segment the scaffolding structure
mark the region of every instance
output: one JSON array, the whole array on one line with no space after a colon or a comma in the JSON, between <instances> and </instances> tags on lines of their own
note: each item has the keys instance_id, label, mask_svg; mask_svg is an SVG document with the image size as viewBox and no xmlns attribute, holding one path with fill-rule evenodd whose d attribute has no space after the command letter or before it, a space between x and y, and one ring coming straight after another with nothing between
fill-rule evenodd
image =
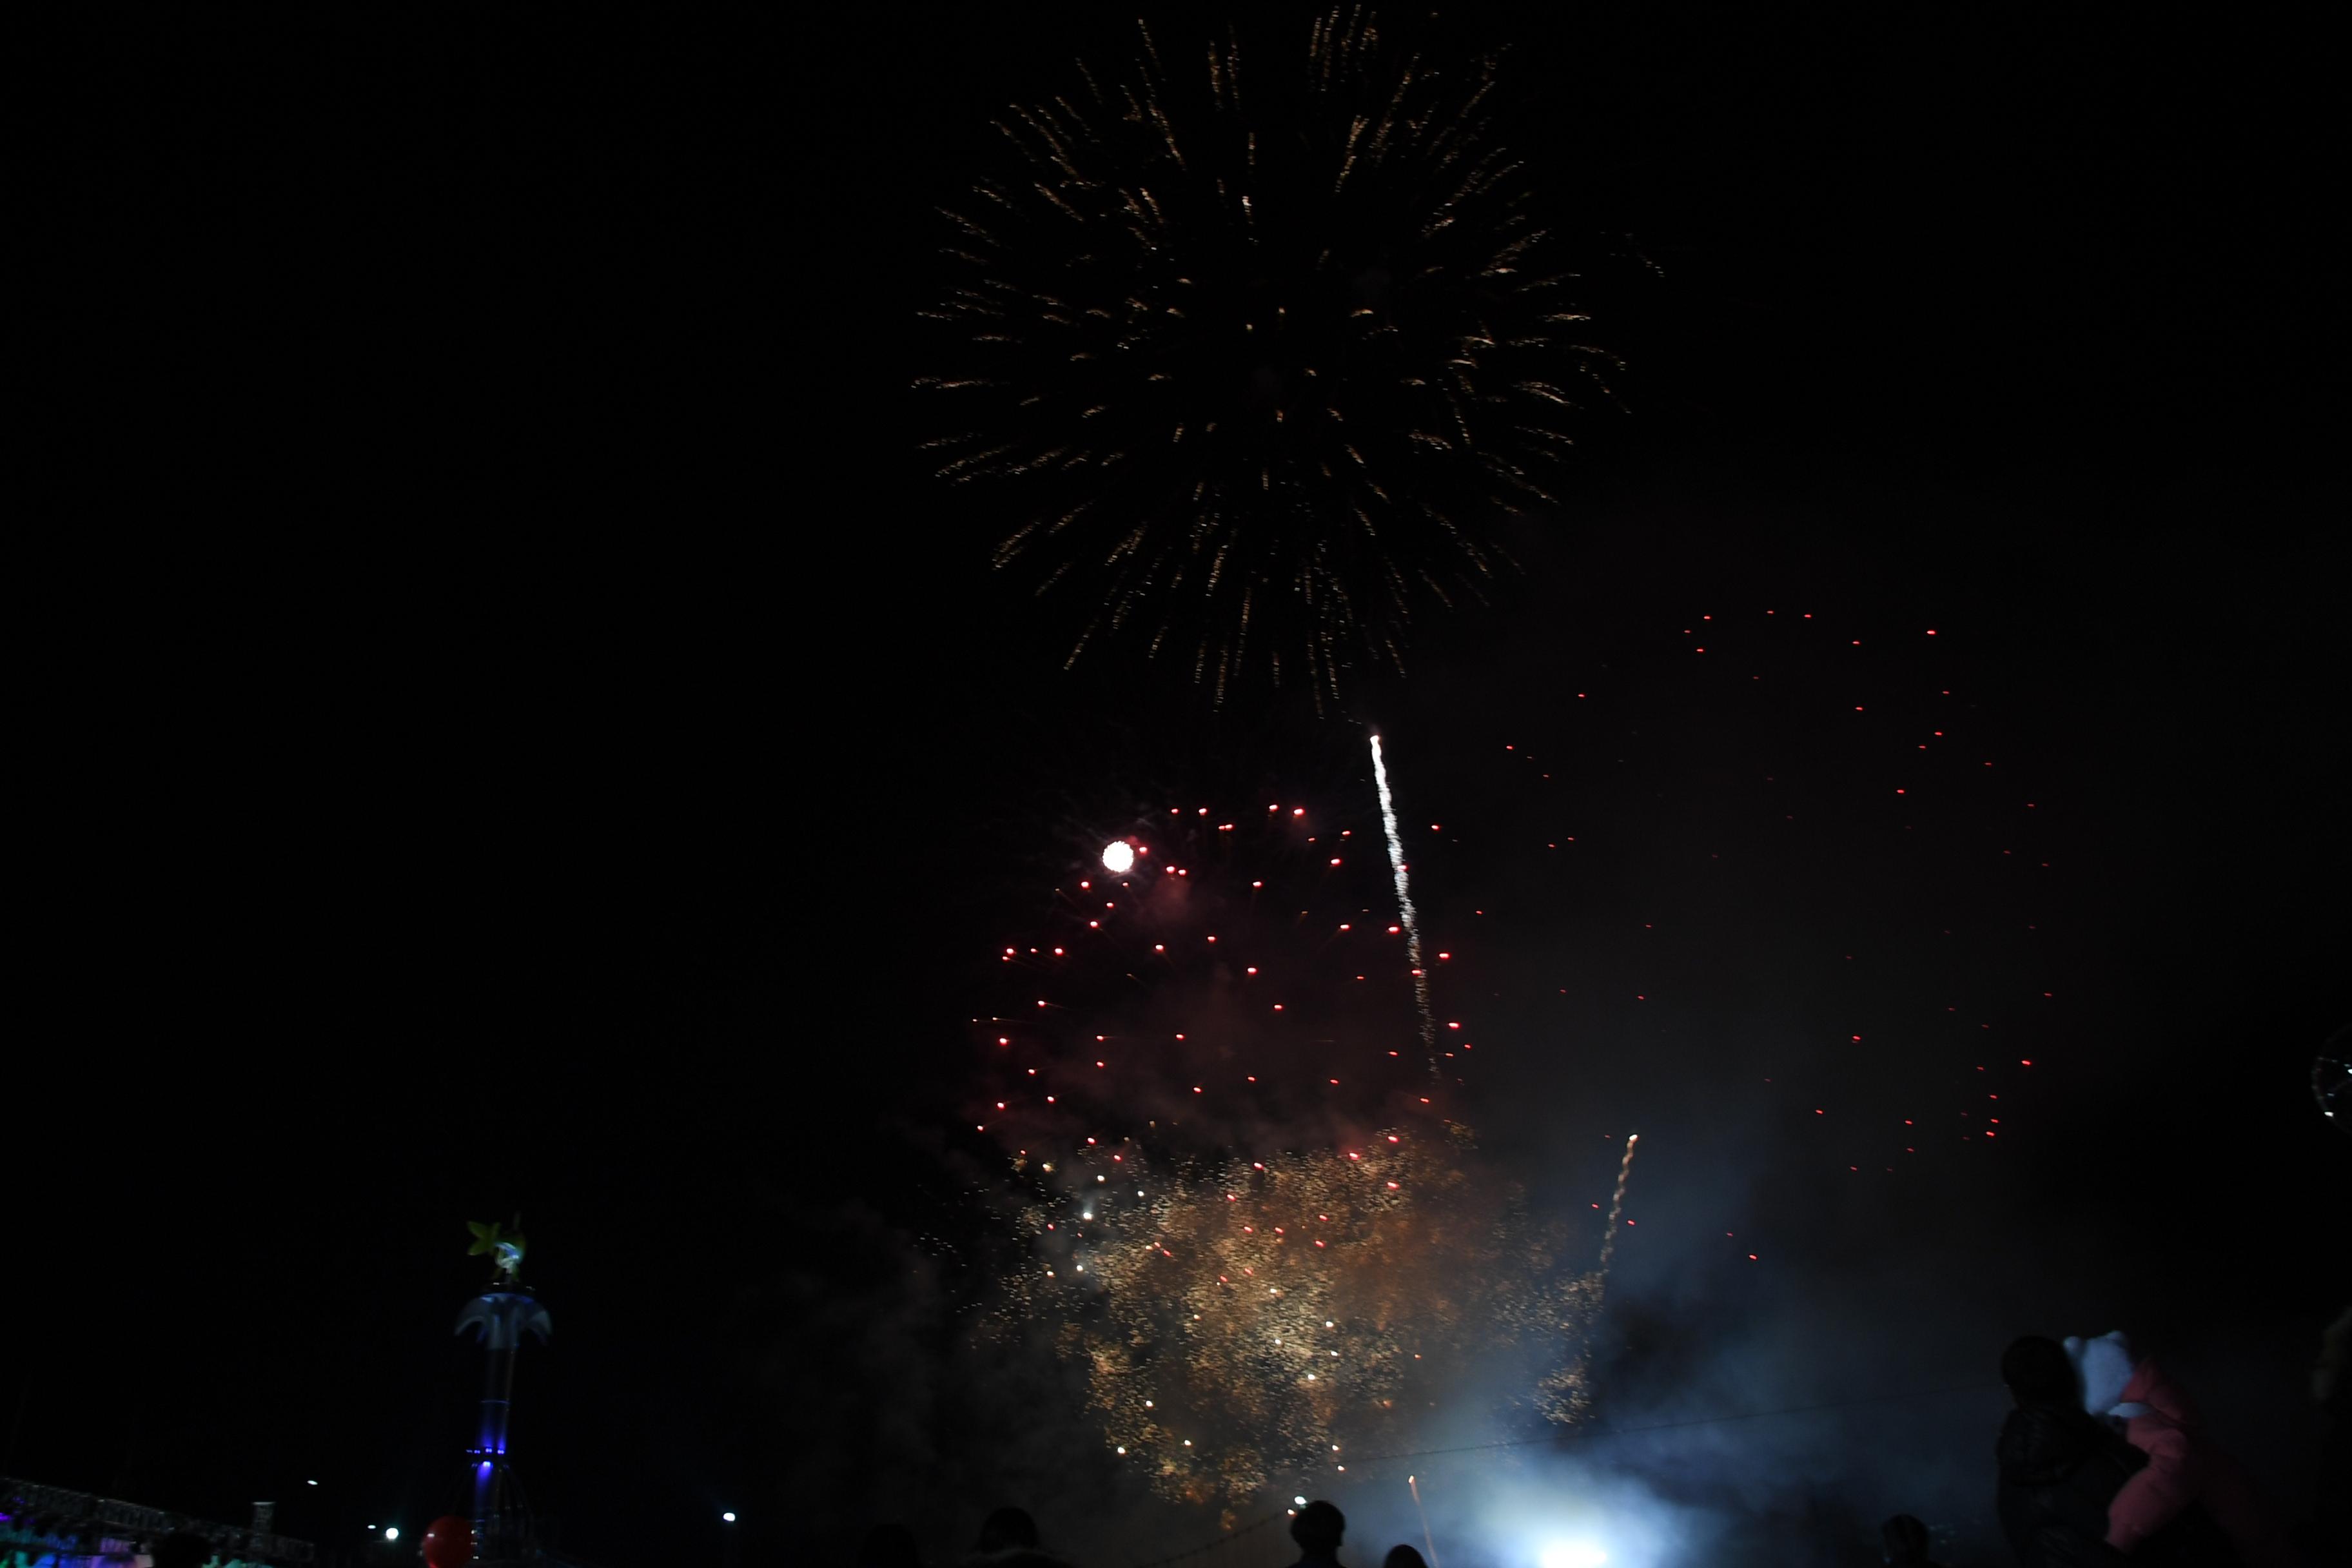
<instances>
[{"instance_id":1,"label":"scaffolding structure","mask_svg":"<svg viewBox=\"0 0 2352 1568\"><path fill-rule=\"evenodd\" d=\"M225 1562L247 1564L253 1568L307 1568L317 1561L313 1544L257 1528L228 1526L139 1504L12 1478L0 1478L0 1550L10 1562L18 1552L49 1558L64 1568L143 1556L154 1542L172 1533L184 1532L205 1541Z\"/></svg>"}]
</instances>

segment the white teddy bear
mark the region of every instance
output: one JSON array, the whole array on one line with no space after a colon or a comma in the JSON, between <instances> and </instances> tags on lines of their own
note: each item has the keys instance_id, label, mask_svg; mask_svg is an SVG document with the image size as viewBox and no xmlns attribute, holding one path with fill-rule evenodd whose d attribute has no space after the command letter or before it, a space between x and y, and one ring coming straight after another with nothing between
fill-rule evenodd
<instances>
[{"instance_id":1,"label":"white teddy bear","mask_svg":"<svg viewBox=\"0 0 2352 1568\"><path fill-rule=\"evenodd\" d=\"M2118 1331L2093 1339L2069 1337L2063 1342L2080 1376L2085 1410L2091 1415L2125 1420L2149 1413L2147 1405L2122 1403L2123 1393L2133 1376L2136 1363L2123 1333Z\"/></svg>"}]
</instances>

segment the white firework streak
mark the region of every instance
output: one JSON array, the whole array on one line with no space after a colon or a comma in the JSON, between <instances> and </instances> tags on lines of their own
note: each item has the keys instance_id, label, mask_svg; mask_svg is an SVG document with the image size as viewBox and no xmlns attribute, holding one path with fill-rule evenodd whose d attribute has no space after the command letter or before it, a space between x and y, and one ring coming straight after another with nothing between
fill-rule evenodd
<instances>
[{"instance_id":1,"label":"white firework streak","mask_svg":"<svg viewBox=\"0 0 2352 1568\"><path fill-rule=\"evenodd\" d=\"M1408 943L1408 955L1414 982L1423 1039L1433 1078L1438 1074L1435 1020L1431 1006L1420 938L1417 911L1411 897L1407 868L1385 767L1380 736L1375 732L1370 737L1370 748L1400 913L1400 921Z\"/></svg>"}]
</instances>

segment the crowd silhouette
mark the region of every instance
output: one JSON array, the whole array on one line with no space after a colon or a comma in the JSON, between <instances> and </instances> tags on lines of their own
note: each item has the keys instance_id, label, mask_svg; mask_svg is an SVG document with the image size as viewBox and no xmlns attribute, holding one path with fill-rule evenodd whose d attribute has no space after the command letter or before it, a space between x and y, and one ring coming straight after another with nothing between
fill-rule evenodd
<instances>
[{"instance_id":1,"label":"crowd silhouette","mask_svg":"<svg viewBox=\"0 0 2352 1568\"><path fill-rule=\"evenodd\" d=\"M2022 1568L2318 1568L2352 1562L2352 1310L2327 1328L2311 1379L2317 1503L2309 1516L2291 1525L2209 1432L2186 1393L2155 1358L2137 1355L2123 1333L2087 1338L2020 1337L2002 1352L1999 1369L2012 1403L1992 1446L1994 1511L2011 1556ZM1075 1568L1043 1546L1038 1526L1026 1510L1007 1506L991 1512L956 1568ZM1346 1518L1333 1502L1316 1499L1293 1510L1287 1526L1296 1554L1289 1568L1343 1568ZM1946 1568L1933 1554L1936 1532L1917 1517L1904 1512L1886 1519L1880 1530L1882 1561L1897 1568ZM856 1559L858 1568L925 1568L915 1536L903 1525L884 1522L870 1530ZM1381 1559L1382 1568L1433 1568L1415 1546L1398 1542Z\"/></svg>"}]
</instances>

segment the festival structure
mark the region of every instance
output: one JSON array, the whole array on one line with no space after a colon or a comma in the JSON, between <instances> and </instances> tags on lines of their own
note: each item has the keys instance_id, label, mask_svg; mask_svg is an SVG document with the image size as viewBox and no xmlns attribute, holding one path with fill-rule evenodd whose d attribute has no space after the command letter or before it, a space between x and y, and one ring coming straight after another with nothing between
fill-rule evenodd
<instances>
[{"instance_id":1,"label":"festival structure","mask_svg":"<svg viewBox=\"0 0 2352 1568\"><path fill-rule=\"evenodd\" d=\"M513 1468L510 1452L510 1420L516 1353L526 1332L547 1342L552 1329L549 1311L519 1279L526 1246L518 1215L514 1228L468 1222L474 1239L468 1256L490 1255L495 1269L491 1288L467 1302L457 1321L457 1333L472 1329L487 1352L484 1389L476 1439L467 1451L467 1514L444 1517L430 1527L424 1548L431 1568L462 1568L470 1562L488 1565L541 1562L531 1512Z\"/></svg>"}]
</instances>

